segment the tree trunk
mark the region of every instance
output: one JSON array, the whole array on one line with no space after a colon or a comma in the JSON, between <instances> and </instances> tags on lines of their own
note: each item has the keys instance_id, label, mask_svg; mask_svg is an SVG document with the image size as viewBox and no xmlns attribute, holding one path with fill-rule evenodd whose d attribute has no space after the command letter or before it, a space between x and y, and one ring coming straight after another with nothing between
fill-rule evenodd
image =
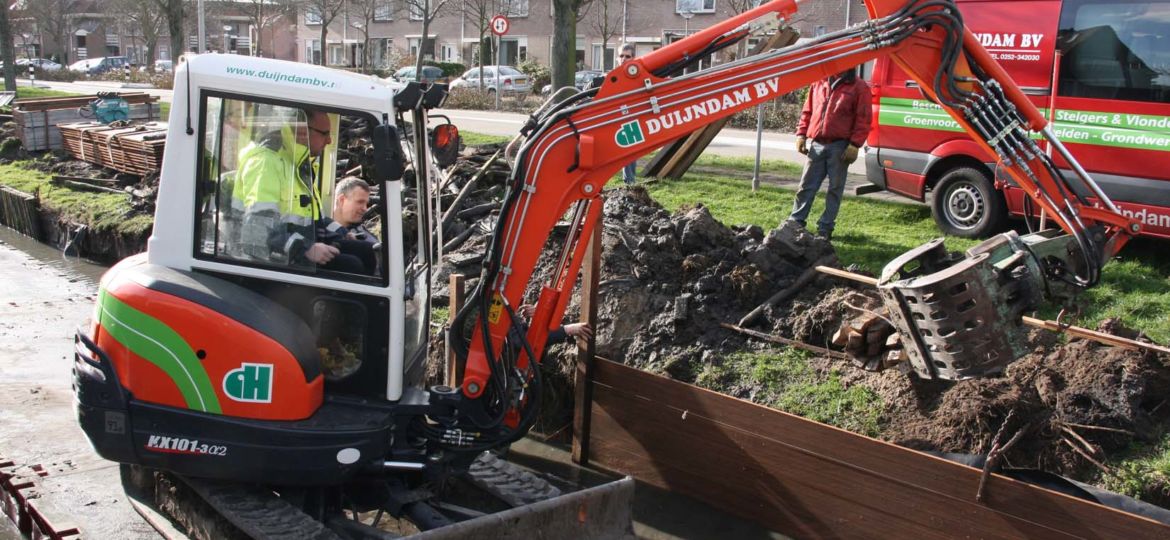
<instances>
[{"instance_id":1,"label":"tree trunk","mask_svg":"<svg viewBox=\"0 0 1170 540\"><path fill-rule=\"evenodd\" d=\"M579 5L579 0L553 0L553 27L551 73L551 78L554 92L560 88L572 86L576 64L576 9Z\"/></svg>"},{"instance_id":2,"label":"tree trunk","mask_svg":"<svg viewBox=\"0 0 1170 540\"><path fill-rule=\"evenodd\" d=\"M485 32L481 27L479 38L479 63L479 90L483 91L485 86L484 77L484 72L485 58L490 59L492 55L492 41L485 41Z\"/></svg>"},{"instance_id":3,"label":"tree trunk","mask_svg":"<svg viewBox=\"0 0 1170 540\"><path fill-rule=\"evenodd\" d=\"M171 57L173 64L176 68L179 59L186 49L185 45L186 37L184 30L183 13L183 0L166 0L167 23L168 31L170 35Z\"/></svg>"},{"instance_id":4,"label":"tree trunk","mask_svg":"<svg viewBox=\"0 0 1170 540\"><path fill-rule=\"evenodd\" d=\"M372 53L370 45L370 39L368 36L368 32L366 32L363 39L362 72L367 74L372 72ZM365 28L368 28L368 23Z\"/></svg>"},{"instance_id":5,"label":"tree trunk","mask_svg":"<svg viewBox=\"0 0 1170 540\"><path fill-rule=\"evenodd\" d=\"M427 45L429 28L431 20L430 5L429 0L424 5L422 28L422 34L415 65L415 76L416 80L421 80L422 69L424 54L424 49Z\"/></svg>"},{"instance_id":6,"label":"tree trunk","mask_svg":"<svg viewBox=\"0 0 1170 540\"><path fill-rule=\"evenodd\" d=\"M15 62L14 39L9 20L9 2L5 2L0 10L0 58L4 63L4 83L6 91L16 91L17 87L16 82L16 67Z\"/></svg>"},{"instance_id":7,"label":"tree trunk","mask_svg":"<svg viewBox=\"0 0 1170 540\"><path fill-rule=\"evenodd\" d=\"M324 66L327 64L327 47L326 43L328 31L328 26L329 22L322 20L320 38L320 60L319 65Z\"/></svg>"}]
</instances>

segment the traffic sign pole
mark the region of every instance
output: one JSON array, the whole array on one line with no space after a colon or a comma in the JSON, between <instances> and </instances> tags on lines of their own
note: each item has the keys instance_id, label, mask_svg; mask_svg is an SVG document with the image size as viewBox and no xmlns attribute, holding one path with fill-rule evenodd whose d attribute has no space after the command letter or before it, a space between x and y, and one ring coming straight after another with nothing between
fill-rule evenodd
<instances>
[{"instance_id":1,"label":"traffic sign pole","mask_svg":"<svg viewBox=\"0 0 1170 540\"><path fill-rule=\"evenodd\" d=\"M501 49L502 41L502 36L506 34L510 28L510 22L504 15L495 15L490 21L491 30L496 39L496 58L497 62L495 72L495 108L499 111L500 103L500 95L502 91L502 75L499 68L502 64L502 53Z\"/></svg>"},{"instance_id":2,"label":"traffic sign pole","mask_svg":"<svg viewBox=\"0 0 1170 540\"><path fill-rule=\"evenodd\" d=\"M495 69L495 84L496 88L495 95L495 110L500 110L500 95L502 88L501 82L502 78L500 66L500 51L501 37L497 33L496 38L496 57L497 63Z\"/></svg>"}]
</instances>

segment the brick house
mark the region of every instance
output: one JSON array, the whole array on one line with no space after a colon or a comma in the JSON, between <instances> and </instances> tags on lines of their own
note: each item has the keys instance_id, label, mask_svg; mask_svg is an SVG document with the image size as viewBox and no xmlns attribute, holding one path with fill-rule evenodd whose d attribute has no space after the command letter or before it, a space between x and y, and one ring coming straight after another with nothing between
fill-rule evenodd
<instances>
[{"instance_id":1,"label":"brick house","mask_svg":"<svg viewBox=\"0 0 1170 540\"><path fill-rule=\"evenodd\" d=\"M54 57L64 64L92 58L111 56L126 56L133 64L143 65L159 59L166 60L175 56L170 49L170 39L164 18L153 58L147 58L147 48L141 28L115 11L111 0L23 0L14 5L11 15L16 53L20 57ZM291 14L271 22L259 31L244 9L245 4L228 0L205 0L205 45L208 51L232 54L254 54L257 45L262 45L263 56L296 60L295 25ZM195 15L192 9L185 21L188 35L186 51L196 51L198 41ZM66 12L59 16L44 7L64 8ZM30 2L46 2L41 5L26 5ZM54 32L53 26L60 27L60 32ZM46 16L55 19L46 22Z\"/></svg>"},{"instance_id":2,"label":"brick house","mask_svg":"<svg viewBox=\"0 0 1170 540\"><path fill-rule=\"evenodd\" d=\"M395 68L404 59L421 53L429 60L476 64L481 49L478 17L470 13L478 0L451 0L452 8L432 21L426 41L421 34L421 18L404 6L402 0L383 0L376 5L374 16L367 25L360 14L341 12L329 26L324 52L327 65L342 67L360 67L366 47L370 48L371 66L386 69ZM641 55L734 15L734 6L748 4L750 0L595 0L578 24L576 52L579 68L608 69L612 67L617 48L624 42L633 42ZM510 21L510 30L501 40L498 51L500 61L484 62L515 65L525 60L534 60L546 66L551 55L553 24L551 0L503 0L504 7L499 9ZM867 18L862 0L818 0L804 3L793 25L805 36L810 37L837 30ZM296 23L297 61L317 63L323 51L320 42L321 18L311 11L301 10ZM720 62L724 58L710 58L711 62ZM603 8L609 17L598 15Z\"/></svg>"}]
</instances>

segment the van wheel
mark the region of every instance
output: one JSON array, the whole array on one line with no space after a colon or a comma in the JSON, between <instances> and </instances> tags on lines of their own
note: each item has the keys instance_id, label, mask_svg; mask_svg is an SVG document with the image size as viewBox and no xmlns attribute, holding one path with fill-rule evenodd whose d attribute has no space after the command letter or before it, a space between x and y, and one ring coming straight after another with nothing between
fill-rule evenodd
<instances>
[{"instance_id":1,"label":"van wheel","mask_svg":"<svg viewBox=\"0 0 1170 540\"><path fill-rule=\"evenodd\" d=\"M986 173L973 167L959 167L946 172L934 188L931 208L933 216L939 228L946 234L969 238L984 238L998 231L1003 227L1006 216L1006 204L1002 193L995 189L993 183Z\"/></svg>"}]
</instances>

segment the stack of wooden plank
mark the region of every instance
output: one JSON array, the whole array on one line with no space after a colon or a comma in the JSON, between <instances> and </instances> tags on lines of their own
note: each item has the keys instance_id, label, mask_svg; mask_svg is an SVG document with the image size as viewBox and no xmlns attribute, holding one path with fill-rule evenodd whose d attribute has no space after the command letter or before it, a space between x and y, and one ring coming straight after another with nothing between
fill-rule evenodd
<instances>
[{"instance_id":1,"label":"stack of wooden plank","mask_svg":"<svg viewBox=\"0 0 1170 540\"><path fill-rule=\"evenodd\" d=\"M145 175L159 170L164 150L167 122L151 122L123 127L113 127L91 121L58 125L66 150L76 158L122 172L139 175Z\"/></svg>"},{"instance_id":2,"label":"stack of wooden plank","mask_svg":"<svg viewBox=\"0 0 1170 540\"><path fill-rule=\"evenodd\" d=\"M17 125L17 134L26 150L38 151L62 148L63 142L61 134L56 128L58 124L84 121L86 118L80 109L99 97L95 95L59 97L14 100L12 104L14 120ZM129 120L138 121L152 121L161 119L160 107L157 97L141 92L119 94L130 106Z\"/></svg>"}]
</instances>

